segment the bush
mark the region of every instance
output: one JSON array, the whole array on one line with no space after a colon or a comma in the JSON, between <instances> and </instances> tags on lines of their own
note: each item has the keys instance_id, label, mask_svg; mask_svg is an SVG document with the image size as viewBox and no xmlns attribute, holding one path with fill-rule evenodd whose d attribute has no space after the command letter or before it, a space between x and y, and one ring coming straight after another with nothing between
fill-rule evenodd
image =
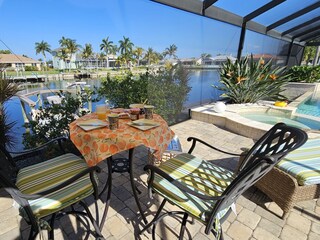
<instances>
[{"instance_id":1,"label":"bush","mask_svg":"<svg viewBox=\"0 0 320 240\"><path fill-rule=\"evenodd\" d=\"M35 66L25 66L24 69L25 67L25 71L38 71L38 68Z\"/></svg>"},{"instance_id":2,"label":"bush","mask_svg":"<svg viewBox=\"0 0 320 240\"><path fill-rule=\"evenodd\" d=\"M290 75L291 74L294 81L311 83L320 81L320 66L293 66L289 71Z\"/></svg>"},{"instance_id":3,"label":"bush","mask_svg":"<svg viewBox=\"0 0 320 240\"><path fill-rule=\"evenodd\" d=\"M287 99L280 93L284 90L283 86L290 81L290 75L285 73L285 67L281 68L277 67L272 69L272 59L266 63L262 58L257 62L254 61L252 55L250 59L248 56L240 60L236 60L233 64L229 58L226 63L222 65L220 72L220 86L214 85L214 87L224 92L221 96L227 98L232 103L254 103L260 100L283 100Z\"/></svg>"},{"instance_id":4,"label":"bush","mask_svg":"<svg viewBox=\"0 0 320 240\"><path fill-rule=\"evenodd\" d=\"M140 103L147 99L147 89L148 79L146 75L142 74L137 76L133 76L132 72L128 72L122 76L120 75L112 77L108 74L106 79L103 79L101 86L98 91L99 94L107 98L112 106L124 108L128 108L130 104L135 103Z\"/></svg>"},{"instance_id":5,"label":"bush","mask_svg":"<svg viewBox=\"0 0 320 240\"><path fill-rule=\"evenodd\" d=\"M76 98L72 97L70 93L66 93L64 96L61 92L60 95L62 99L61 104L54 104L48 105L44 108L40 107L38 112L34 117L33 115L34 120L30 121L26 127L30 128L30 132L25 133L23 136L23 143L26 148L33 148L47 142L47 141L58 137L63 136L69 137L69 124L79 117L87 113L87 112L83 107L83 97L77 96Z\"/></svg>"},{"instance_id":6,"label":"bush","mask_svg":"<svg viewBox=\"0 0 320 240\"><path fill-rule=\"evenodd\" d=\"M191 89L188 85L189 77L188 71L180 64L178 64L174 67L162 68L156 71L149 71L143 74L133 76L131 72L128 72L125 76L121 77L117 76L112 78L108 75L107 79L102 82L102 86L99 90L99 94L105 97L110 103L116 107L128 108L131 103L141 103L147 101L147 103L155 106L155 112L161 115L169 124L174 123L183 109L183 104L187 99L187 95Z\"/></svg>"}]
</instances>

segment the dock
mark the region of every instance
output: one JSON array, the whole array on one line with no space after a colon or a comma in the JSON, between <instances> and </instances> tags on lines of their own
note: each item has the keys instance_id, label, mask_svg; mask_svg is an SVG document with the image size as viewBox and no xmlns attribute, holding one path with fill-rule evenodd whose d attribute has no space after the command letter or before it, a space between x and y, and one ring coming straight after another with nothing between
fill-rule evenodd
<instances>
[{"instance_id":1,"label":"dock","mask_svg":"<svg viewBox=\"0 0 320 240\"><path fill-rule=\"evenodd\" d=\"M6 78L10 81L15 82L29 82L33 83L40 82L45 82L46 76L44 75L31 75L29 76L13 76Z\"/></svg>"},{"instance_id":2,"label":"dock","mask_svg":"<svg viewBox=\"0 0 320 240\"><path fill-rule=\"evenodd\" d=\"M50 94L57 94L61 92L61 91L64 92L77 93L78 89L54 89L52 90L49 89L45 90L39 90L24 94L19 94L15 95L19 98L21 105L22 113L24 120L25 123L28 123L32 118L30 114L31 113L28 113L26 109L26 105L30 106L31 112L35 110L36 108L37 103L39 107L40 106L43 106L43 100L47 101L47 97L44 97ZM37 96L37 101L33 101L33 100L29 98L31 96Z\"/></svg>"}]
</instances>

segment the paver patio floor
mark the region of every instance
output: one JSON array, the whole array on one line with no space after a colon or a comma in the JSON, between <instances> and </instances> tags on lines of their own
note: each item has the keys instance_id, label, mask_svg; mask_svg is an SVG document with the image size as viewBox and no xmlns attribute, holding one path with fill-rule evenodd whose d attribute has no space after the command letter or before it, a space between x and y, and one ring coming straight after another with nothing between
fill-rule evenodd
<instances>
[{"instance_id":1,"label":"paver patio floor","mask_svg":"<svg viewBox=\"0 0 320 240\"><path fill-rule=\"evenodd\" d=\"M279 217L282 213L281 209L256 188L252 187L236 201L237 215L231 213L227 220L222 225L225 238L238 240L247 239L268 239L299 240L305 239L312 240L320 239L320 200L314 200L301 202L292 210L284 220ZM110 207L103 231L104 236L108 239L140 239L137 235L138 230L142 228L141 218L139 217L132 193L128 174L113 173L113 187ZM185 152L189 149L190 143L186 141L187 137L192 136L200 138L216 146L229 151L240 153L242 147L249 147L253 144L252 140L221 129L211 124L193 120L189 120L171 127L178 136ZM28 226L18 213L17 209L12 207L13 201L1 188L0 193L0 239L27 239L28 233ZM134 171L138 188L142 193L138 196L149 221L158 208L160 200L158 196L150 200L147 194L146 183L147 176L142 169L148 160L148 150L142 146L135 150ZM77 222L74 217L64 216L57 221L55 233L55 239L83 239L84 235L83 226ZM198 145L193 154L209 161L218 158L222 159L213 163L234 170L237 164L237 158L218 153L203 146ZM171 218L166 218L158 226L156 231L157 239L176 239L180 227L177 221ZM208 236L204 234L204 228L200 223L196 222L187 226L186 239L215 239L212 235ZM103 199L98 201L98 211L103 212L104 204ZM91 210L95 213L96 209L91 198L87 199ZM106 178L106 174L104 171L99 177L102 185ZM140 236L141 239L151 239L151 234L145 233ZM176 209L168 204L167 204L167 209ZM105 170L107 165L102 164ZM121 154L125 156L126 152Z\"/></svg>"}]
</instances>

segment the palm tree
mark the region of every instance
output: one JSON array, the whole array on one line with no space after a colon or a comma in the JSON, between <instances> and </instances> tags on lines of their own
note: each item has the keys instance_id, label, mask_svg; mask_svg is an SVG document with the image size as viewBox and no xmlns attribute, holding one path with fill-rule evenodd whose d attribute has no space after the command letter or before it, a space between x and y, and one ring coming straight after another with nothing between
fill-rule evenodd
<instances>
[{"instance_id":1,"label":"palm tree","mask_svg":"<svg viewBox=\"0 0 320 240\"><path fill-rule=\"evenodd\" d=\"M102 39L102 44L100 44L100 50L102 50L106 53L107 65L107 69L109 66L109 61L108 54L112 54L110 53L112 52L114 47L113 42L114 41L109 41L109 37L108 37L104 39Z\"/></svg>"},{"instance_id":2,"label":"palm tree","mask_svg":"<svg viewBox=\"0 0 320 240\"><path fill-rule=\"evenodd\" d=\"M140 60L143 54L144 50L143 48L139 47L137 47L133 52L133 53L137 60L137 64L139 67L140 63Z\"/></svg>"},{"instance_id":3,"label":"palm tree","mask_svg":"<svg viewBox=\"0 0 320 240\"><path fill-rule=\"evenodd\" d=\"M170 59L172 57L177 58L176 54L177 50L177 46L174 44L171 45L167 48L166 48L164 52L164 56L167 56L168 55Z\"/></svg>"},{"instance_id":4,"label":"palm tree","mask_svg":"<svg viewBox=\"0 0 320 240\"><path fill-rule=\"evenodd\" d=\"M123 35L123 40L119 40L119 49L120 53L126 64L126 66L131 59L132 61L132 52L134 44L130 41L130 39L124 36Z\"/></svg>"},{"instance_id":5,"label":"palm tree","mask_svg":"<svg viewBox=\"0 0 320 240\"><path fill-rule=\"evenodd\" d=\"M39 42L41 43L37 42L36 41L35 46L36 54L42 53L41 54L43 55L44 59L45 69L47 70L46 54L45 54L46 52L51 53L50 45L46 42L44 41Z\"/></svg>"},{"instance_id":6,"label":"palm tree","mask_svg":"<svg viewBox=\"0 0 320 240\"><path fill-rule=\"evenodd\" d=\"M201 55L201 59L209 58L213 56L212 55L208 53L202 53Z\"/></svg>"},{"instance_id":7,"label":"palm tree","mask_svg":"<svg viewBox=\"0 0 320 240\"><path fill-rule=\"evenodd\" d=\"M69 72L71 67L71 66L70 62L72 58L73 54L74 54L79 50L81 46L75 42L77 41L69 38L62 37L59 41L61 47L64 48L65 52L68 56L69 59L66 59L67 61L69 60Z\"/></svg>"},{"instance_id":8,"label":"palm tree","mask_svg":"<svg viewBox=\"0 0 320 240\"><path fill-rule=\"evenodd\" d=\"M149 47L144 56L144 57L147 61L147 63L149 66L152 62L153 63L156 53L155 52L151 47Z\"/></svg>"},{"instance_id":9,"label":"palm tree","mask_svg":"<svg viewBox=\"0 0 320 240\"><path fill-rule=\"evenodd\" d=\"M62 37L59 41L60 46L62 47L66 47L67 46L68 38L65 38L63 35Z\"/></svg>"},{"instance_id":10,"label":"palm tree","mask_svg":"<svg viewBox=\"0 0 320 240\"><path fill-rule=\"evenodd\" d=\"M56 55L58 59L59 58L61 60L63 60L64 64L67 60L68 59L68 55L65 48L61 48L57 51ZM61 68L60 63L60 61L59 63L59 67L61 70L60 66Z\"/></svg>"},{"instance_id":11,"label":"palm tree","mask_svg":"<svg viewBox=\"0 0 320 240\"><path fill-rule=\"evenodd\" d=\"M87 60L91 58L93 56L93 52L92 45L90 44L85 44L85 46L82 51L81 56L82 58ZM87 64L85 65L88 65L88 61Z\"/></svg>"},{"instance_id":12,"label":"palm tree","mask_svg":"<svg viewBox=\"0 0 320 240\"><path fill-rule=\"evenodd\" d=\"M104 52L100 52L99 54L98 52L96 56L100 63L100 67L103 67L104 66L103 63L106 58L106 56Z\"/></svg>"}]
</instances>

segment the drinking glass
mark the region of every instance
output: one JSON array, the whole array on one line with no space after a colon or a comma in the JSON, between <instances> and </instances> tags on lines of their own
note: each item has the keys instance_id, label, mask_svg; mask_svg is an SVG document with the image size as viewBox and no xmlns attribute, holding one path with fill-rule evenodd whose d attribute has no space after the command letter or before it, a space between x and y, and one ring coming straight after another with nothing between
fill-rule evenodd
<instances>
[{"instance_id":1,"label":"drinking glass","mask_svg":"<svg viewBox=\"0 0 320 240\"><path fill-rule=\"evenodd\" d=\"M144 108L145 115L145 119L153 119L153 114L154 106L150 105L145 105Z\"/></svg>"},{"instance_id":2,"label":"drinking glass","mask_svg":"<svg viewBox=\"0 0 320 240\"><path fill-rule=\"evenodd\" d=\"M108 117L109 124L109 128L110 130L114 130L118 128L119 120L119 115L117 114L109 114Z\"/></svg>"},{"instance_id":3,"label":"drinking glass","mask_svg":"<svg viewBox=\"0 0 320 240\"><path fill-rule=\"evenodd\" d=\"M103 120L107 119L106 118L106 106L103 104L99 105L97 105L96 108L96 112L98 119Z\"/></svg>"}]
</instances>

